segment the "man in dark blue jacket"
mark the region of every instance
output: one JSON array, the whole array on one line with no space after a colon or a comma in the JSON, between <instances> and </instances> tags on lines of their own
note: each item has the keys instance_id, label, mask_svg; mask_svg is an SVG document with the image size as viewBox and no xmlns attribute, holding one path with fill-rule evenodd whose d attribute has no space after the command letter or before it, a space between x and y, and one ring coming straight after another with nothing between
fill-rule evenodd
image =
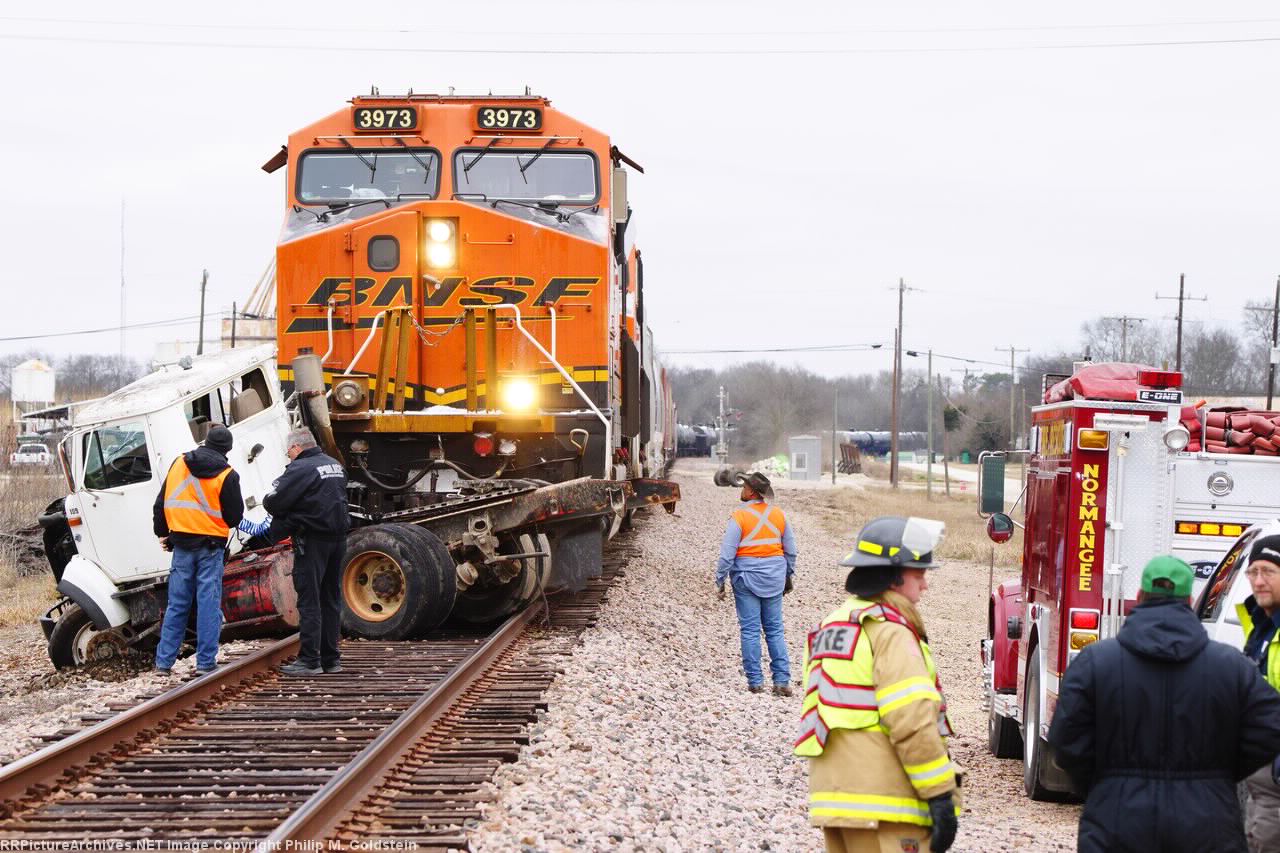
<instances>
[{"instance_id":1,"label":"man in dark blue jacket","mask_svg":"<svg viewBox=\"0 0 1280 853\"><path fill-rule=\"evenodd\" d=\"M293 581L298 598L300 649L297 660L280 668L285 675L306 676L340 672L341 575L347 532L350 526L346 490L347 480L343 465L320 451L309 429L298 429L289 433L287 452L291 461L262 503L272 517L272 538L278 539L291 534L294 544Z\"/></svg>"},{"instance_id":2,"label":"man in dark blue jacket","mask_svg":"<svg viewBox=\"0 0 1280 853\"><path fill-rule=\"evenodd\" d=\"M1144 569L1138 603L1115 638L1086 646L1064 675L1049 738L1058 762L1087 795L1079 827L1079 851L1247 851L1235 784L1280 754L1280 694L1264 682L1256 667L1228 645L1210 641L1188 603L1194 576L1188 564L1173 557L1156 557Z\"/></svg>"}]
</instances>

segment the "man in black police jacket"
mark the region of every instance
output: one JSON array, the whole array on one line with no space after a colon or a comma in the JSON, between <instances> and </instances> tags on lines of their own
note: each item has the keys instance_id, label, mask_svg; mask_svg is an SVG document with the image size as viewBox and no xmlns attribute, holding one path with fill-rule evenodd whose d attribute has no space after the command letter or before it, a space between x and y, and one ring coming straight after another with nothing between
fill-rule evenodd
<instances>
[{"instance_id":1,"label":"man in black police jacket","mask_svg":"<svg viewBox=\"0 0 1280 853\"><path fill-rule=\"evenodd\" d=\"M1216 851L1247 851L1235 784L1280 754L1280 693L1268 686L1255 666L1228 645L1211 641L1188 604L1194 580L1191 568L1178 558L1164 556L1153 559L1144 569L1138 603L1114 638L1086 646L1064 674L1049 737L1058 762L1087 794L1078 832L1079 851Z\"/></svg>"},{"instance_id":2,"label":"man in black police jacket","mask_svg":"<svg viewBox=\"0 0 1280 853\"><path fill-rule=\"evenodd\" d=\"M350 526L346 490L347 480L343 465L320 451L309 429L297 429L289 433L287 452L291 461L262 503L273 518L273 539L292 534L294 545L293 581L298 597L300 648L297 660L280 668L282 673L293 676L309 676L341 672L339 643L342 602L340 580L347 533Z\"/></svg>"}]
</instances>

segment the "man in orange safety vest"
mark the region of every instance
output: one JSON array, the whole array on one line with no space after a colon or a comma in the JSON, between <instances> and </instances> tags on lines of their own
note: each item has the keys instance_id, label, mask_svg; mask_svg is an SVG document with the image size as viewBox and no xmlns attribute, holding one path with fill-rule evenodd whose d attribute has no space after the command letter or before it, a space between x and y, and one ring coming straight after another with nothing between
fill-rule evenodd
<instances>
[{"instance_id":1,"label":"man in orange safety vest","mask_svg":"<svg viewBox=\"0 0 1280 853\"><path fill-rule=\"evenodd\" d=\"M742 479L741 507L734 512L722 541L715 582L722 600L726 594L726 578L732 585L739 624L743 665L750 693L764 692L760 637L763 629L769 653L774 695L791 696L789 659L783 631L782 596L791 589L797 553L793 531L781 509L772 505L773 493L769 479L757 471Z\"/></svg>"},{"instance_id":2,"label":"man in orange safety vest","mask_svg":"<svg viewBox=\"0 0 1280 853\"><path fill-rule=\"evenodd\" d=\"M196 611L196 674L201 675L214 671L222 620L221 606L225 548L230 530L238 527L245 511L237 473L229 466L226 456L233 446L232 432L219 424L210 430L202 445L174 460L157 496L153 511L153 527L164 548L173 552L167 591L168 599L154 665L156 672L169 674L180 651L194 600Z\"/></svg>"}]
</instances>

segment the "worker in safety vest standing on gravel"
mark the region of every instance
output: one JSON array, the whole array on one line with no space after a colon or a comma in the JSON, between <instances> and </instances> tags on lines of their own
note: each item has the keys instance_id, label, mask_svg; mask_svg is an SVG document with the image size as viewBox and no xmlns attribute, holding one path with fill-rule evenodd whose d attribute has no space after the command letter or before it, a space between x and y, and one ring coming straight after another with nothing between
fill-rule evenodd
<instances>
[{"instance_id":1,"label":"worker in safety vest standing on gravel","mask_svg":"<svg viewBox=\"0 0 1280 853\"><path fill-rule=\"evenodd\" d=\"M1246 638L1244 652L1271 687L1280 690L1280 535L1260 535L1251 546L1246 572L1253 594L1237 606L1237 614ZM1246 833L1251 851L1280 851L1280 789L1274 770L1280 769L1279 761L1276 767L1269 763L1247 778Z\"/></svg>"},{"instance_id":2,"label":"worker in safety vest standing on gravel","mask_svg":"<svg viewBox=\"0 0 1280 853\"><path fill-rule=\"evenodd\" d=\"M155 659L155 671L168 675L176 660L185 635L193 599L196 607L196 650L197 676L216 670L216 658L222 622L221 606L225 548L230 530L237 527L243 517L244 507L237 473L229 465L225 455L233 447L233 434L223 425L212 426L202 446L181 455L171 466L153 506L153 528L163 547L174 552L168 582L168 598Z\"/></svg>"},{"instance_id":3,"label":"worker in safety vest standing on gravel","mask_svg":"<svg viewBox=\"0 0 1280 853\"><path fill-rule=\"evenodd\" d=\"M944 532L944 522L918 518L880 517L864 525L852 551L839 565L852 567L845 584L850 597L827 616L809 636L806 646L805 687L800 734L794 754L810 759L810 822L822 828L827 851L846 853L919 851L927 839L930 851L947 851L955 840L960 810L957 773L944 738L952 734L921 615L915 607L928 586L926 570L937 568L932 555Z\"/></svg>"},{"instance_id":4,"label":"worker in safety vest standing on gravel","mask_svg":"<svg viewBox=\"0 0 1280 853\"><path fill-rule=\"evenodd\" d=\"M769 653L774 695L791 696L789 659L783 631L782 596L791 590L797 553L793 533L782 510L772 505L773 492L769 479L757 471L744 477L740 496L743 506L734 512L722 541L716 574L719 597L724 599L726 577L732 585L740 630L743 665L750 693L764 692L760 639L762 626Z\"/></svg>"}]
</instances>

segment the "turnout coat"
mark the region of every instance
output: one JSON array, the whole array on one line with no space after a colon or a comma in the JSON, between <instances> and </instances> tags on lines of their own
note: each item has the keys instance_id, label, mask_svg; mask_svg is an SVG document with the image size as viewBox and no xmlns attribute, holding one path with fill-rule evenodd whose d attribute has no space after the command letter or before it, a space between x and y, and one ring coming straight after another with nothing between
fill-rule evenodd
<instances>
[{"instance_id":1,"label":"turnout coat","mask_svg":"<svg viewBox=\"0 0 1280 853\"><path fill-rule=\"evenodd\" d=\"M1087 796L1079 827L1079 851L1243 851L1247 850L1235 784L1280 754L1280 694L1264 682L1257 668L1231 646L1210 641L1196 616L1182 599L1157 598L1138 604L1116 637L1087 646L1064 675L1049 738L1059 763Z\"/></svg>"}]
</instances>

